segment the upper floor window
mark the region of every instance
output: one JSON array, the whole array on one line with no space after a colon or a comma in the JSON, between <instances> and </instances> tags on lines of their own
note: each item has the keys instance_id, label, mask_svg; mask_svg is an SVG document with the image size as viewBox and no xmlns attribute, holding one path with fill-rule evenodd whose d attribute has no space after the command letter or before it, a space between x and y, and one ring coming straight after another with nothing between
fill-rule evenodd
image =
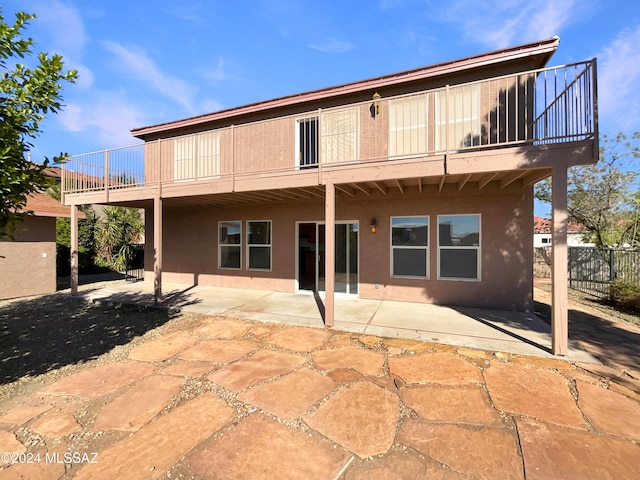
<instances>
[{"instance_id":1,"label":"upper floor window","mask_svg":"<svg viewBox=\"0 0 640 480\"><path fill-rule=\"evenodd\" d=\"M449 88L448 101L445 89L435 93L435 113L436 129L435 133L436 145L436 151L455 150L465 147L480 145L481 136L480 121L480 95L479 85L466 85Z\"/></svg>"},{"instance_id":2,"label":"upper floor window","mask_svg":"<svg viewBox=\"0 0 640 480\"><path fill-rule=\"evenodd\" d=\"M310 168L317 167L318 161L318 116L303 118L297 120L296 150L297 154L297 165L301 168Z\"/></svg>"},{"instance_id":3,"label":"upper floor window","mask_svg":"<svg viewBox=\"0 0 640 480\"><path fill-rule=\"evenodd\" d=\"M427 98L426 94L417 94L389 100L389 157L421 154L427 153Z\"/></svg>"},{"instance_id":4,"label":"upper floor window","mask_svg":"<svg viewBox=\"0 0 640 480\"><path fill-rule=\"evenodd\" d=\"M473 215L446 215L438 216L438 279L466 280L480 280L480 245L481 239L480 230L481 216L476 214Z\"/></svg>"},{"instance_id":5,"label":"upper floor window","mask_svg":"<svg viewBox=\"0 0 640 480\"><path fill-rule=\"evenodd\" d=\"M174 180L187 180L191 179L212 177L220 175L220 133L215 131L201 133L196 135L191 135L175 138L174 143Z\"/></svg>"},{"instance_id":6,"label":"upper floor window","mask_svg":"<svg viewBox=\"0 0 640 480\"><path fill-rule=\"evenodd\" d=\"M322 163L336 163L357 161L359 157L359 111L356 107L342 110L323 113L321 125L322 133Z\"/></svg>"}]
</instances>

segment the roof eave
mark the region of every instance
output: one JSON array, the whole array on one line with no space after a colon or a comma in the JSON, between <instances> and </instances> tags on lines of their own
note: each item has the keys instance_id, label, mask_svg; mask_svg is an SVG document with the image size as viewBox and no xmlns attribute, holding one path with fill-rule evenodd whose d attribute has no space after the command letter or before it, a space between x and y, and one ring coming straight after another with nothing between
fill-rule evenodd
<instances>
[{"instance_id":1,"label":"roof eave","mask_svg":"<svg viewBox=\"0 0 640 480\"><path fill-rule=\"evenodd\" d=\"M461 71L485 67L489 65L535 56L541 58L536 68L541 68L545 66L559 45L560 38L556 36L549 39L446 62L365 80L287 96L223 110L216 112L165 123L130 130L133 136L142 139L149 135L195 126L221 120L278 108L371 90L454 73Z\"/></svg>"}]
</instances>

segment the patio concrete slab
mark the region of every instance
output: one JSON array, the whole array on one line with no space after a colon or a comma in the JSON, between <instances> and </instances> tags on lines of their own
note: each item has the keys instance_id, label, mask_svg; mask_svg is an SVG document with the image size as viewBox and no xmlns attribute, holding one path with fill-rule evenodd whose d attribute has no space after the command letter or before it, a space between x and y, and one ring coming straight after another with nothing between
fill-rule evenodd
<instances>
[{"instance_id":1,"label":"patio concrete slab","mask_svg":"<svg viewBox=\"0 0 640 480\"><path fill-rule=\"evenodd\" d=\"M518 354L551 357L551 338L550 327L532 314L517 312L439 306L430 304L362 299L337 295L335 299L335 330L392 338L401 338ZM323 294L318 295L298 294L282 292L173 284L165 284L167 306L189 312L269 323L324 328L322 313L324 308ZM87 300L95 300L136 303L153 305L153 282L146 281L134 284L87 291L82 294ZM597 363L593 356L581 349L577 343L571 341L567 360Z\"/></svg>"},{"instance_id":2,"label":"patio concrete slab","mask_svg":"<svg viewBox=\"0 0 640 480\"><path fill-rule=\"evenodd\" d=\"M260 414L251 414L224 436L212 439L205 443L203 447L186 458L184 467L189 474L196 478L214 478L222 480L268 480L276 478L286 480L313 479L331 479L338 478L341 471L348 465L352 457L346 450L333 448L331 444L313 436L291 430L279 423Z\"/></svg>"}]
</instances>

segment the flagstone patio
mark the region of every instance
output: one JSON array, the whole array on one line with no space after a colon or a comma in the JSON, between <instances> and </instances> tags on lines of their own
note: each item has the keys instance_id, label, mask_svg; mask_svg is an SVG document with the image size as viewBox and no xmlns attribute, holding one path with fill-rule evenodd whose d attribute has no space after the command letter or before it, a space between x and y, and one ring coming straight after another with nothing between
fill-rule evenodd
<instances>
[{"instance_id":1,"label":"flagstone patio","mask_svg":"<svg viewBox=\"0 0 640 480\"><path fill-rule=\"evenodd\" d=\"M273 325L221 316L202 316L187 329L175 329L130 348L127 357L97 366L89 366L0 406L0 452L30 453L39 462L25 463L27 456L3 456L0 478L72 479L148 478L309 479L460 478L636 478L640 461L640 395L619 385L613 390L605 379L565 360L527 356L426 342L280 324ZM63 462L64 454L78 454L77 461Z\"/></svg>"}]
</instances>

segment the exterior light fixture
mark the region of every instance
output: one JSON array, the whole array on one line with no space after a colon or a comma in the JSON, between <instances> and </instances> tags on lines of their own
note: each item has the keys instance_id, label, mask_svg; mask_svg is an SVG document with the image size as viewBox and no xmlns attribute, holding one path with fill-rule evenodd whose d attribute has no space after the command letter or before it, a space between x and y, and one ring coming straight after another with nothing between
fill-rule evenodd
<instances>
[{"instance_id":1,"label":"exterior light fixture","mask_svg":"<svg viewBox=\"0 0 640 480\"><path fill-rule=\"evenodd\" d=\"M375 118L380 112L380 102L379 102L382 97L381 96L378 92L375 92L372 98L373 100L373 104L371 105L370 110L372 118Z\"/></svg>"},{"instance_id":2,"label":"exterior light fixture","mask_svg":"<svg viewBox=\"0 0 640 480\"><path fill-rule=\"evenodd\" d=\"M370 227L371 233L376 233L377 229L377 222L375 218L373 218L370 223Z\"/></svg>"}]
</instances>

